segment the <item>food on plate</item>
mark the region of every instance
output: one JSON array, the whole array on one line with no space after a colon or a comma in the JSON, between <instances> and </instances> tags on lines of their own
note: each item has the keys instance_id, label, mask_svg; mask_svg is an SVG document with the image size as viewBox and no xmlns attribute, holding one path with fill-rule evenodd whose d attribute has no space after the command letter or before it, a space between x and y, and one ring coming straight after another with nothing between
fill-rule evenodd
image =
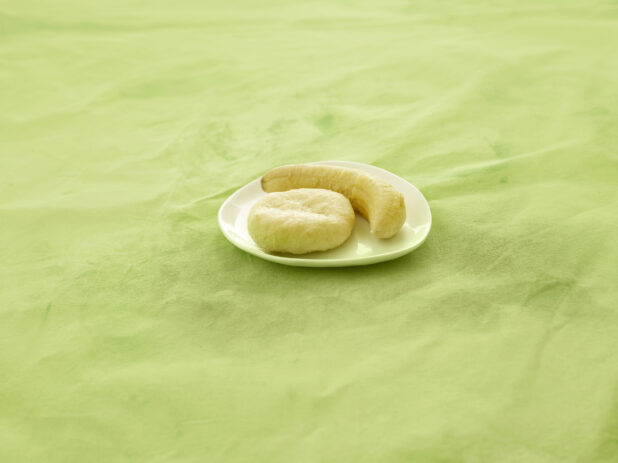
<instances>
[{"instance_id":1,"label":"food on plate","mask_svg":"<svg viewBox=\"0 0 618 463\"><path fill-rule=\"evenodd\" d=\"M379 178L359 170L344 167L308 164L282 166L272 169L263 176L261 182L262 189L267 193L280 192L297 189L323 189L335 191L348 198L353 208L368 220L372 234L383 239L392 238L400 229L406 220L406 210L403 195L387 182Z\"/></svg>"},{"instance_id":2,"label":"food on plate","mask_svg":"<svg viewBox=\"0 0 618 463\"><path fill-rule=\"evenodd\" d=\"M265 195L251 209L248 218L248 231L253 240L266 252L278 252L296 254L303 254L315 251L324 251L340 246L350 235L355 223L355 214L349 200L344 196L336 192L324 189L313 189L301 188L283 192L276 192Z\"/></svg>"}]
</instances>

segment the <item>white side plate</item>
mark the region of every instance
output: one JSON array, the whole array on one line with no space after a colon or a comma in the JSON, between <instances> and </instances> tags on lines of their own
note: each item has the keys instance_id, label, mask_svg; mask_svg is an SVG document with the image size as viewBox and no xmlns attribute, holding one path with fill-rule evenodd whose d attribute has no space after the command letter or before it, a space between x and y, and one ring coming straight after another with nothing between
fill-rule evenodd
<instances>
[{"instance_id":1,"label":"white side plate","mask_svg":"<svg viewBox=\"0 0 618 463\"><path fill-rule=\"evenodd\" d=\"M291 266L324 267L351 266L365 265L394 259L410 252L421 245L429 233L431 226L431 213L428 203L420 191L407 181L383 169L373 166L354 162L340 161L322 161L314 164L320 164L347 167L364 171L387 181L404 195L407 215L406 221L397 235L391 239L383 240L370 235L368 222L358 214L355 227L347 241L339 247L328 251L311 253L298 256L286 254L273 254L264 252L254 242L247 231L247 218L250 210L255 203L266 194L261 188L261 178L256 179L235 192L220 207L218 215L219 226L227 239L240 249L267 260Z\"/></svg>"}]
</instances>

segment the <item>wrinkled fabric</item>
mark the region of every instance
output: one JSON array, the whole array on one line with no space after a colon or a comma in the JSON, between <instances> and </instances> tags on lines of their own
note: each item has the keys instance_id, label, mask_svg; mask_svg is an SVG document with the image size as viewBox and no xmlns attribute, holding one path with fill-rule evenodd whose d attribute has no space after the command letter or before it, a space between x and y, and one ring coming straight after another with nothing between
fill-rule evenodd
<instances>
[{"instance_id":1,"label":"wrinkled fabric","mask_svg":"<svg viewBox=\"0 0 618 463\"><path fill-rule=\"evenodd\" d=\"M618 462L618 247L617 243L618 5L611 1L432 2L427 1L245 2L32 1L0 3L0 461L103 462ZM415 184L427 198L434 218L429 239L415 252L391 262L358 268L293 268L263 261L232 246L217 229L217 210L231 193L277 165L333 159L362 162L385 168Z\"/></svg>"}]
</instances>

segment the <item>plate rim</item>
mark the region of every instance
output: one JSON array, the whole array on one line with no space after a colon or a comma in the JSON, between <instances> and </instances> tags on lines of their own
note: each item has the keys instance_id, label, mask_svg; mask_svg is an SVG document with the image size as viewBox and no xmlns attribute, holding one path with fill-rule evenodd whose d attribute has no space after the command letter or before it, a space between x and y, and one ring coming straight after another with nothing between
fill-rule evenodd
<instances>
[{"instance_id":1,"label":"plate rim","mask_svg":"<svg viewBox=\"0 0 618 463\"><path fill-rule=\"evenodd\" d=\"M234 246L254 256L273 262L290 266L317 267L339 267L368 265L396 259L409 253L421 246L427 238L432 228L432 214L428 201L418 188L407 180L381 167L354 161L327 160L306 163L302 164L317 164L349 166L361 166L379 170L389 175L397 177L406 183L418 193L427 207L428 221L425 233L418 242L411 246L370 256L342 258L316 259L311 259L300 257L290 257L271 254L252 248L241 242L235 241L226 233L226 229L222 224L222 213L227 205L234 199L236 195L250 185L259 181L262 175L242 186L232 193L220 206L217 214L219 229L226 239Z\"/></svg>"}]
</instances>

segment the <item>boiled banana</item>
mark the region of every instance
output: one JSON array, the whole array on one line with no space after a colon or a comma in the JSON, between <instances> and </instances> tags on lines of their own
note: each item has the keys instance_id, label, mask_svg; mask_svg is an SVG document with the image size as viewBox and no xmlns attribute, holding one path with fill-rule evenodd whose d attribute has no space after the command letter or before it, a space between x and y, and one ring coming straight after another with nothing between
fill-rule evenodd
<instances>
[{"instance_id":1,"label":"boiled banana","mask_svg":"<svg viewBox=\"0 0 618 463\"><path fill-rule=\"evenodd\" d=\"M275 168L264 174L261 180L262 189L266 192L278 192L301 188L316 188L333 190L347 197L355 210L368 220L372 234L382 239L391 238L400 230L406 218L406 209L403 195L387 182L381 179L359 170L335 166L307 164L288 165Z\"/></svg>"}]
</instances>

